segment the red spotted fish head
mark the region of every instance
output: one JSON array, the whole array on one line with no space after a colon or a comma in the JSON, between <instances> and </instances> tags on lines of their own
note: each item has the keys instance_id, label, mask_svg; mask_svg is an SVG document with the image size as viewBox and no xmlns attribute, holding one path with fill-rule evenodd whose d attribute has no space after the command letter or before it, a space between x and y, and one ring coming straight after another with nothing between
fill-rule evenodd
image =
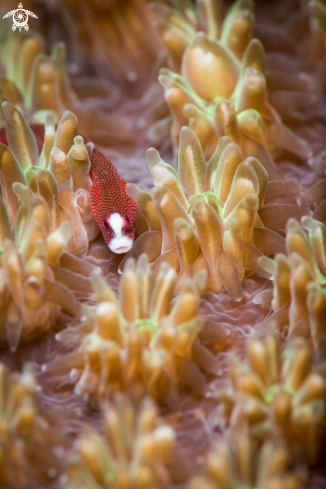
<instances>
[{"instance_id":1,"label":"red spotted fish head","mask_svg":"<svg viewBox=\"0 0 326 489\"><path fill-rule=\"evenodd\" d=\"M119 254L128 252L131 248L134 242L135 236L135 224L136 204L126 193L125 189L127 181L120 177L109 159L102 154L97 148L93 148L92 159L91 174L92 184L90 192L90 201L93 215L102 232L104 238L110 250L115 253Z\"/></svg>"}]
</instances>

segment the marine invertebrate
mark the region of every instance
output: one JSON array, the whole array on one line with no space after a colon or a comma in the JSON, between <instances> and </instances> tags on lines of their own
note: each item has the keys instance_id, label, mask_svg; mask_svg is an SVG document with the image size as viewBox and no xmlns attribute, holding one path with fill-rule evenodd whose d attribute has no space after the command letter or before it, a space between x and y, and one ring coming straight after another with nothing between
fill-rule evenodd
<instances>
[{"instance_id":1,"label":"marine invertebrate","mask_svg":"<svg viewBox=\"0 0 326 489\"><path fill-rule=\"evenodd\" d=\"M305 159L312 154L307 144L283 124L281 118L268 99L265 75L265 53L262 43L257 39L252 39L252 3L240 1L233 4L222 26L221 42L214 39L214 34L194 33L191 41L180 55L181 75L164 68L160 72L159 81L164 89L165 99L169 107L172 118L171 135L174 147L177 148L179 133L182 126L187 125L193 129L199 138L207 157L211 157L219 136L228 135L234 143L239 144L245 156L255 156L263 163L271 179L281 179L281 174L271 156L278 153L282 147ZM170 30L177 31L184 28L185 21L180 13L156 5L156 9L165 19L162 34L170 43ZM165 137L167 125L159 122L149 129L149 139L158 144L160 129ZM215 8L211 2L205 6L210 15L212 24L217 23L211 11ZM302 107L311 102L301 99ZM278 101L278 95L274 92L274 100ZM194 28L189 26L190 32ZM296 106L300 105L298 100Z\"/></svg>"},{"instance_id":2,"label":"marine invertebrate","mask_svg":"<svg viewBox=\"0 0 326 489\"><path fill-rule=\"evenodd\" d=\"M1 346L8 346L15 351L20 343L29 342L55 324L59 317L61 309L73 316L82 316L82 307L69 289L87 292L92 292L88 276L95 267L69 252L84 253L85 243L88 249L88 239L87 232L93 232L90 227L84 228L81 217L86 213L85 209L79 210L77 206L81 199L88 195L86 189L80 188L78 192L85 192L75 197L68 159L69 159L75 181L81 187L89 181L89 157L85 146L75 137L76 145L72 147L68 154L69 158L57 147L52 151L49 139L55 140L54 133L48 132L45 136L45 144L40 156L40 162L43 168L32 165L39 160L37 142L30 128L18 110L9 104L4 106L6 117L7 131L0 136L13 150L0 142L0 172L2 195L0 200L1 216L0 243L1 305ZM67 114L56 134L58 146L69 142L64 126L75 120L71 114ZM80 158L81 153L87 156L85 160ZM35 130L40 130L38 125Z\"/></svg>"},{"instance_id":3,"label":"marine invertebrate","mask_svg":"<svg viewBox=\"0 0 326 489\"><path fill-rule=\"evenodd\" d=\"M139 408L135 409L127 398L116 396L115 402L105 405L102 410L104 437L90 429L84 431L76 442L75 452L71 458L68 482L63 485L68 489L91 488L95 487L108 489L112 488L153 487L158 488L167 487L170 481L168 466L173 454L175 437L174 430L159 419L159 414L156 404L149 398L144 399Z\"/></svg>"},{"instance_id":4,"label":"marine invertebrate","mask_svg":"<svg viewBox=\"0 0 326 489\"><path fill-rule=\"evenodd\" d=\"M21 342L28 342L55 324L61 310L59 306L74 316L81 316L81 307L67 288L91 293L88 275L96 267L79 259L87 253L89 243L97 237L98 230L91 211L91 201L98 217L100 210L101 228L112 216L119 216L118 212L123 212L124 219L128 219L128 231L122 239L129 239L129 248L133 242L133 222L135 211L135 204L125 193L125 181L121 179L111 163L90 142L85 147L83 138L79 136L76 117L70 112L65 112L55 132L53 119L48 117L45 129L39 125L29 126L20 111L8 102L3 102L6 129L0 135L0 175L2 192L1 211L2 215L1 230L1 244L4 248L1 264L2 283L1 292L2 300L1 343L15 350ZM123 234L126 228L114 226L111 232L105 229L108 244L115 252L119 252L119 234ZM108 182L111 199L108 205L102 199ZM91 160L92 164L92 177L95 183L90 197L91 179ZM14 243L7 242L12 236ZM118 246L110 246L111 241Z\"/></svg>"},{"instance_id":5,"label":"marine invertebrate","mask_svg":"<svg viewBox=\"0 0 326 489\"><path fill-rule=\"evenodd\" d=\"M95 72L99 77L103 77L103 72L107 79L112 78L119 85L125 84L130 87L141 85L158 55L160 46L151 23L152 15L145 0L127 0L123 3L116 1L105 2L85 0L78 5L68 1L64 3L70 15L76 22L76 33L77 49L83 62L88 71Z\"/></svg>"},{"instance_id":6,"label":"marine invertebrate","mask_svg":"<svg viewBox=\"0 0 326 489\"><path fill-rule=\"evenodd\" d=\"M234 428L244 422L249 425L251 434L260 439L264 439L271 434L280 435L285 439L295 456L313 463L318 458L321 432L321 420L325 411L325 402L326 384L324 376L312 364L312 355L309 347L303 338L295 338L286 345L285 349L281 352L280 338L268 333L265 338L251 337L248 341L246 349L246 357L244 361L230 360L230 384L218 387L213 395L224 405L224 416L229 420L230 426Z\"/></svg>"},{"instance_id":7,"label":"marine invertebrate","mask_svg":"<svg viewBox=\"0 0 326 489\"><path fill-rule=\"evenodd\" d=\"M174 145L176 148L180 129L183 125L187 125L193 129L200 139L207 156L211 156L218 138L224 135L228 135L232 141L240 145L246 156L254 156L262 160L271 178L280 177L280 173L271 156L282 148L286 149L303 158L307 158L310 154L310 150L307 144L301 140L283 124L280 117L268 100L267 94L266 81L262 72L264 64L264 51L259 41L254 39L248 46L237 81L226 91L228 100L222 89L219 94L219 84L215 82L217 75L220 71L219 64L215 65L209 61L211 57L216 57L219 61L219 53L215 53L215 46L210 46L213 42L200 33L184 55L185 76L178 75L166 69L161 70L159 80L165 91L165 98L169 106L173 119L171 134ZM228 67L225 67L222 79L229 80ZM200 75L206 66L209 71L204 78ZM210 93L210 86L214 87L215 92ZM188 73L192 73L193 81Z\"/></svg>"},{"instance_id":8,"label":"marine invertebrate","mask_svg":"<svg viewBox=\"0 0 326 489\"><path fill-rule=\"evenodd\" d=\"M308 230L308 236L296 219L290 219L287 224L286 246L287 250L287 257L281 254L277 254L274 260L264 257L259 259L260 265L271 273L273 284L273 289L267 289L255 298L255 302L271 303L274 311L263 323L257 326L257 330L264 331L272 325L282 330L287 339L300 336L311 340L314 348L316 348L325 331L325 295L324 286L326 282L326 262L325 257L326 229L324 224L306 215L301 221L303 226Z\"/></svg>"},{"instance_id":9,"label":"marine invertebrate","mask_svg":"<svg viewBox=\"0 0 326 489\"><path fill-rule=\"evenodd\" d=\"M11 228L7 210L0 197L1 218L0 245L0 347L9 346L10 350L15 351L19 344L33 341L38 336L44 333L58 321L61 309L72 316L78 317L82 316L82 307L68 288L87 289L87 278L76 274L74 270L88 272L94 268L91 264L80 265L79 261L64 250L71 234L70 225L66 221L53 233L48 236L46 227L49 219L46 203L40 196L31 196L30 189L16 182L12 185L23 202L19 214L15 227L15 243L11 241ZM60 263L64 268L60 269Z\"/></svg>"},{"instance_id":10,"label":"marine invertebrate","mask_svg":"<svg viewBox=\"0 0 326 489\"><path fill-rule=\"evenodd\" d=\"M304 481L306 475L303 467L295 467L287 446L282 440L268 440L260 447L256 447L246 431L232 435L227 442L221 438L213 442L205 457L204 467L197 475L193 476L187 487L191 489L205 489L226 488L238 489L246 487L260 487L265 489L276 487L283 489L290 487L294 489L299 489Z\"/></svg>"},{"instance_id":11,"label":"marine invertebrate","mask_svg":"<svg viewBox=\"0 0 326 489\"><path fill-rule=\"evenodd\" d=\"M49 220L48 227L51 233L56 229L57 225L66 220L72 224L73 230L73 236L69 250L79 256L84 256L88 248L88 237L82 222L81 216L75 201L72 172L76 173L84 170L85 178L89 180L90 161L86 147L82 144L81 150L84 154L84 160L76 160L76 145L72 149L69 166L67 154L73 145L74 139L78 134L77 121L72 113L67 112L58 127L56 135L53 121L49 119L44 136L44 145L39 156L38 144L43 140L43 126L34 129L38 134L37 138L23 116L16 108L7 102L2 104L6 127L1 136L1 179L3 196L8 206L9 216L13 227L19 208L19 200L12 188L12 183L18 183L29 186L33 193L37 193L45 198L49 211Z\"/></svg>"},{"instance_id":12,"label":"marine invertebrate","mask_svg":"<svg viewBox=\"0 0 326 489\"><path fill-rule=\"evenodd\" d=\"M207 1L203 2L197 2L193 5L185 2L177 8L172 8L156 1L149 5L158 18L154 25L167 52L167 58L168 67L180 73L184 53L196 36L198 31L204 32L211 40L218 40L217 44L226 59L228 57L235 67L237 57L241 60L244 52L253 35L254 13L254 1L241 1L235 1L229 9L222 23L222 2Z\"/></svg>"},{"instance_id":13,"label":"marine invertebrate","mask_svg":"<svg viewBox=\"0 0 326 489\"><path fill-rule=\"evenodd\" d=\"M21 374L11 374L4 365L0 363L1 405L0 424L1 428L0 437L0 478L1 486L5 488L17 487L17 489L27 489L33 486L37 487L51 481L57 476L62 463L55 454L54 448L60 441L59 436L54 434L49 422L39 409L39 394L35 379L32 364L26 364Z\"/></svg>"},{"instance_id":14,"label":"marine invertebrate","mask_svg":"<svg viewBox=\"0 0 326 489\"><path fill-rule=\"evenodd\" d=\"M209 371L212 367L213 357L198 341L198 335L204 324L204 319L198 315L199 300L205 281L205 271L199 272L183 286L174 304L171 304L176 280L175 270L166 263L162 264L155 282L152 284L147 256L142 254L136 264L133 259L128 260L120 282L120 296L119 301L113 291L98 273L93 273L93 285L98 301L94 314L88 313L88 318L78 326L70 327L56 336L58 340L80 345L78 351L56 359L43 367L47 372L70 371L71 380L75 387L75 393L82 396L97 407L102 399L112 395L116 390L121 390L136 398L146 393L161 403L173 403L179 390L185 387L198 394L203 394L206 387L205 377L199 368Z\"/></svg>"},{"instance_id":15,"label":"marine invertebrate","mask_svg":"<svg viewBox=\"0 0 326 489\"><path fill-rule=\"evenodd\" d=\"M17 38L13 37L12 32L4 32L1 47L1 62L5 76L0 77L0 91L1 101L10 102L23 112L30 120L43 123L47 112L51 112L55 123L59 121L67 109L73 111L77 117L81 131L93 141L103 145L107 145L118 140L131 141L135 138L127 119L107 114L105 109L114 106L119 97L119 90L108 81L102 81L95 78L80 77L72 82L67 67L67 47L62 41L53 44L50 57L45 52L45 40L35 32L30 31ZM90 105L90 99L95 103ZM123 140L121 136L123 130L124 132Z\"/></svg>"},{"instance_id":16,"label":"marine invertebrate","mask_svg":"<svg viewBox=\"0 0 326 489\"><path fill-rule=\"evenodd\" d=\"M16 38L9 32L3 33L3 41L1 45L2 65L5 76L1 78L1 85L10 86L11 91L4 94L4 100L16 105L17 97L12 96L18 91L24 107L16 107L27 111L42 111L46 110L51 111L57 124L66 109L78 104L79 100L72 88L70 79L66 67L66 49L64 43L59 43L54 45L51 58L45 55L45 41L38 33L33 31Z\"/></svg>"},{"instance_id":17,"label":"marine invertebrate","mask_svg":"<svg viewBox=\"0 0 326 489\"><path fill-rule=\"evenodd\" d=\"M49 231L54 231L59 223L66 220L72 223L73 231L68 250L78 256L85 256L90 242L96 238L96 225L91 213L92 209L109 247L116 253L127 251L132 246L134 237L134 227L135 205L125 192L126 181L120 177L110 161L91 143L84 143L83 137L78 134L78 124L75 115L68 111L64 112L56 131L52 118L48 118L44 131L42 126L33 126L36 137L21 113L11 104L4 102L3 107L7 131L0 138L9 145L1 144L1 163L0 176L3 188L2 192L6 197L11 223L14 224L18 209L18 201L12 189L12 182L28 184L32 191L44 197L49 208ZM112 215L121 220L114 223L110 221ZM121 247L120 241L129 241ZM91 188L91 177L94 184ZM41 150L39 155L38 144Z\"/></svg>"},{"instance_id":18,"label":"marine invertebrate","mask_svg":"<svg viewBox=\"0 0 326 489\"><path fill-rule=\"evenodd\" d=\"M311 214L309 209L295 205L275 205L265 206L266 202L271 201L283 195L295 195L299 189L288 182L268 182L267 172L261 163L254 157L244 158L240 148L227 137L221 137L210 160L206 163L200 143L195 133L189 127L183 127L180 136L177 172L162 160L158 152L152 148L147 151L147 158L155 185L150 194L142 191L133 184L128 184L126 188L128 195L134 199L148 226L148 230L137 239L134 247L126 256L120 267L121 271L128 256L136 257L142 252L146 251L155 271L162 261L167 261L179 272L178 283L180 287L187 277L193 275L199 268L206 268L209 275L205 290L215 293L225 287L233 300L241 300L242 296L241 282L246 268L264 274L257 264L257 259L262 253L271 254L284 249L284 238L271 229L283 228L291 214Z\"/></svg>"}]
</instances>

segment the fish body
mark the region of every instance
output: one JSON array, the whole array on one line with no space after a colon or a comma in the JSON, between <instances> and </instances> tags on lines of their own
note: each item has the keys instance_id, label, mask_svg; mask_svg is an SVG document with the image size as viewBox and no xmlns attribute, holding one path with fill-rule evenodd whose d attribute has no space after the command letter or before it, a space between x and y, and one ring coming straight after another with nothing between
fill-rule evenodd
<instances>
[{"instance_id":1,"label":"fish body","mask_svg":"<svg viewBox=\"0 0 326 489\"><path fill-rule=\"evenodd\" d=\"M136 203L126 194L126 180L120 177L117 171L109 159L106 157L95 147L92 154L91 176L92 184L90 191L90 200L92 211L94 218L101 230L104 238L109 248L115 253L126 253L132 247L135 237L135 225Z\"/></svg>"},{"instance_id":2,"label":"fish body","mask_svg":"<svg viewBox=\"0 0 326 489\"><path fill-rule=\"evenodd\" d=\"M92 212L95 220L101 230L106 243L113 253L125 253L130 250L134 242L135 236L135 224L136 204L126 193L126 180L120 177L116 169L108 158L102 154L100 150L94 147L91 157L91 169L90 174L92 182L90 193L90 200ZM39 124L31 124L30 126L35 136L40 153L41 152L44 140L44 126ZM4 127L0 131L0 142L9 145ZM85 144L88 138L84 138Z\"/></svg>"}]
</instances>

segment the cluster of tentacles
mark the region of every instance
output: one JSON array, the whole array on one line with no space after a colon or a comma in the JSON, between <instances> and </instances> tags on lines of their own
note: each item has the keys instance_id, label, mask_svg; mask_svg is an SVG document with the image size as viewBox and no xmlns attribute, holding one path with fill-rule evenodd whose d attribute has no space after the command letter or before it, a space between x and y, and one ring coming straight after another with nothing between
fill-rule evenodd
<instances>
[{"instance_id":1,"label":"cluster of tentacles","mask_svg":"<svg viewBox=\"0 0 326 489\"><path fill-rule=\"evenodd\" d=\"M66 110L72 110L78 119L80 130L96 143L105 145L109 143L114 144L115 140L134 141L131 124L126 119L120 121L117 117L112 118L106 111L116 104L120 97L120 90L109 82L95 77L71 76L67 66L67 50L65 42L59 41L54 44L50 55L46 54L45 40L36 32L30 31L18 37L9 29L2 26L0 53L0 67L2 76L0 76L0 101L8 101L20 110L34 122L44 123L47 114L51 114L55 123L59 121ZM124 138L120 131L124 132Z\"/></svg>"},{"instance_id":2,"label":"cluster of tentacles","mask_svg":"<svg viewBox=\"0 0 326 489\"><path fill-rule=\"evenodd\" d=\"M217 140L222 136L226 135L230 137L231 141L239 145L245 157L252 156L258 158L265 167L271 180L282 179L281 173L273 161L273 155L277 156L283 148L304 159L310 156L311 152L307 144L284 125L280 116L268 98L267 86L265 76L265 52L262 43L253 37L253 1L239 0L230 8L220 29L218 14L214 2L204 2L205 7L199 2L198 8L204 10L201 16L205 18L204 27L195 12L179 12L154 3L153 7L160 19L156 24L159 33L169 53L168 65L178 69L176 73L164 67L160 72L159 81L163 87L165 100L172 115L163 120L158 120L149 130L148 137L157 144L160 139L160 132L165 138L167 123L172 122L171 137L176 149L181 128L186 125L193 129L199 139L206 157L210 157L215 150ZM290 93L289 98L293 100L292 108L306 107L307 103L313 103L314 97L307 101L306 97ZM279 94L275 86L273 100L278 105L283 105L284 93ZM155 104L151 117L155 119L155 113L159 113ZM173 47L172 52L169 48L171 42Z\"/></svg>"},{"instance_id":3,"label":"cluster of tentacles","mask_svg":"<svg viewBox=\"0 0 326 489\"><path fill-rule=\"evenodd\" d=\"M27 489L33 486L38 487L54 479L58 474L62 466L60 459L57 455L55 449L62 441L55 433L51 426L52 421L42 414L39 409L39 391L35 378L32 364L26 364L21 374L11 374L4 365L0 364L1 405L0 418L0 478L1 486L5 488L12 487L14 480L17 488Z\"/></svg>"},{"instance_id":4,"label":"cluster of tentacles","mask_svg":"<svg viewBox=\"0 0 326 489\"><path fill-rule=\"evenodd\" d=\"M325 319L325 292L324 288L326 281L326 245L325 247L326 229L324 224L309 217L303 217L302 226L308 230L308 236L298 222L294 219L290 219L287 224L287 255L277 254L274 260L266 257L259 259L262 266L271 273L274 288L265 290L255 297L255 302L271 303L274 312L261 324L257 326L257 330L266 332L272 323L282 331L287 340L296 337L302 337L310 341L315 349L322 346L324 341L326 324Z\"/></svg>"},{"instance_id":5,"label":"cluster of tentacles","mask_svg":"<svg viewBox=\"0 0 326 489\"><path fill-rule=\"evenodd\" d=\"M53 124L50 120L44 130L43 126L32 126L35 135L18 109L5 101L3 109L7 130L2 132L0 147L0 176L2 192L1 207L1 343L15 350L20 342L30 341L53 325L57 319L61 308L73 316L81 316L81 306L69 290L92 291L87 275L96 267L78 258L86 255L90 241L94 240L99 231L91 212L89 200L90 178L90 158L82 137L78 135L77 122L73 113L65 112L56 132Z\"/></svg>"},{"instance_id":6,"label":"cluster of tentacles","mask_svg":"<svg viewBox=\"0 0 326 489\"><path fill-rule=\"evenodd\" d=\"M295 467L287 446L282 439L278 439L266 442L259 448L246 431L238 433L236 432L226 440L219 440L214 443L206 455L203 469L190 480L189 489L204 489L229 488L236 489L244 487L255 487L284 489L288 488L299 489L306 479L306 472L300 467Z\"/></svg>"},{"instance_id":7,"label":"cluster of tentacles","mask_svg":"<svg viewBox=\"0 0 326 489\"><path fill-rule=\"evenodd\" d=\"M0 365L0 485L6 489L54 488L73 489L140 489L184 487L191 489L299 489L305 486L316 465L322 466L326 433L326 177L326 157L318 135L324 122L318 103L322 108L326 69L326 7L323 1L288 1L278 9L279 29L256 24L253 0L236 0L227 11L220 0L164 0L147 4L146 0L65 2L42 8L36 0L30 8L38 12L41 32L13 33L8 23L0 25L0 183L0 347L12 370L31 358L38 364L37 375L46 391L42 394L28 362L19 375ZM146 157L154 187L148 192L142 190L144 168L139 168L140 178L128 184L94 143L109 147L115 159L121 153L132 165L142 151L142 165ZM54 415L45 408L54 400L68 426L53 434ZM195 428L186 438L182 424L202 420L202 439L196 438ZM184 437L200 456L187 461ZM56 15L50 30L49 12ZM127 252L122 259L112 254Z\"/></svg>"},{"instance_id":8,"label":"cluster of tentacles","mask_svg":"<svg viewBox=\"0 0 326 489\"><path fill-rule=\"evenodd\" d=\"M159 413L157 407L151 398L145 398L137 410L126 397L118 395L113 403L104 406L102 410L103 425L105 438L99 435L96 431L88 429L81 434L76 443L76 452L71 459L68 479L63 486L67 489L80 489L85 487L85 480L89 487L112 488L132 487L145 488L155 487L160 488L166 487L170 482L168 467L173 455L175 438L174 430L159 419Z\"/></svg>"},{"instance_id":9,"label":"cluster of tentacles","mask_svg":"<svg viewBox=\"0 0 326 489\"><path fill-rule=\"evenodd\" d=\"M147 150L147 160L155 185L150 194L143 191L133 184L127 184L126 190L129 196L135 200L145 223L139 222L138 237L133 248L126 256L125 261L130 256L136 257L143 251L148 252L154 275L163 261L168 261L179 273L177 286L180 287L187 278L203 268L207 270L208 276L205 291L217 293L223 288L227 290L232 300L240 301L243 295L241 282L247 273L254 271L268 277L258 263L258 258L263 254L273 254L285 250L285 239L273 230L284 228L289 217L311 215L310 209L294 204L286 204L264 205L280 198L298 195L300 189L294 183L274 180L269 181L267 171L257 158L249 156L245 159L239 146L231 141L228 136L221 137L210 160L206 163L200 143L195 133L189 128L183 127L180 133L178 160L178 171L162 160L156 149ZM119 267L123 270L124 260Z\"/></svg>"},{"instance_id":10,"label":"cluster of tentacles","mask_svg":"<svg viewBox=\"0 0 326 489\"><path fill-rule=\"evenodd\" d=\"M320 423L325 411L325 397L326 381L324 368L317 368L312 366L312 352L302 337L290 340L281 354L280 349L280 339L274 334L268 334L265 338L253 337L248 340L245 361L234 358L230 360L230 381L221 381L216 387L212 395L220 402L219 409L220 422L224 429L236 429L244 423L253 438L260 442L275 436L281 436L288 444L297 460L307 460L312 464L318 454L323 434L320 430Z\"/></svg>"},{"instance_id":11,"label":"cluster of tentacles","mask_svg":"<svg viewBox=\"0 0 326 489\"><path fill-rule=\"evenodd\" d=\"M92 276L93 287L98 303L94 311L88 311L84 320L80 325L68 328L57 335L57 340L80 345L78 351L56 359L43 367L46 371L55 373L64 370L69 370L75 393L90 401L93 406L99 406L103 398L111 397L118 390L124 391L136 400L146 393L162 404L173 405L176 401L178 392L182 389L187 389L199 395L204 395L206 386L206 380L201 370L208 372L214 369L214 358L209 351L200 344L198 336L204 325L204 319L198 315L200 295L206 280L205 270L200 271L183 285L173 306L171 304L176 281L176 271L166 263L162 264L154 282L146 254L142 254L136 263L131 257L127 262L121 278L119 299L97 271ZM225 339L227 333L221 327L221 340Z\"/></svg>"}]
</instances>

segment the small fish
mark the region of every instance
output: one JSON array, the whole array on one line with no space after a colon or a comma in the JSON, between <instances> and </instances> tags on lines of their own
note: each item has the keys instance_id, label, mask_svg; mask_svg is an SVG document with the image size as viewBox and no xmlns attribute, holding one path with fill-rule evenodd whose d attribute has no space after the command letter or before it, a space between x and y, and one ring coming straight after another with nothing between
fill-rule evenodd
<instances>
[{"instance_id":1,"label":"small fish","mask_svg":"<svg viewBox=\"0 0 326 489\"><path fill-rule=\"evenodd\" d=\"M125 189L127 181L121 178L110 160L106 157L94 146L91 161L91 176L92 184L90 192L90 202L94 218L101 230L104 238L111 251L119 254L128 252L132 247L135 237L135 224L136 204L127 194Z\"/></svg>"},{"instance_id":2,"label":"small fish","mask_svg":"<svg viewBox=\"0 0 326 489\"><path fill-rule=\"evenodd\" d=\"M101 230L106 243L111 251L117 254L125 253L129 251L134 243L135 235L135 224L136 204L126 193L125 189L127 181L119 176L118 172L109 159L105 156L94 146L91 156L91 170L90 174L92 182L90 193L90 200L92 212L95 220ZM32 124L30 126L35 136L40 153L42 148L44 139L44 125ZM0 142L8 145L7 137L4 128L0 130ZM83 138L86 144L87 138Z\"/></svg>"}]
</instances>

